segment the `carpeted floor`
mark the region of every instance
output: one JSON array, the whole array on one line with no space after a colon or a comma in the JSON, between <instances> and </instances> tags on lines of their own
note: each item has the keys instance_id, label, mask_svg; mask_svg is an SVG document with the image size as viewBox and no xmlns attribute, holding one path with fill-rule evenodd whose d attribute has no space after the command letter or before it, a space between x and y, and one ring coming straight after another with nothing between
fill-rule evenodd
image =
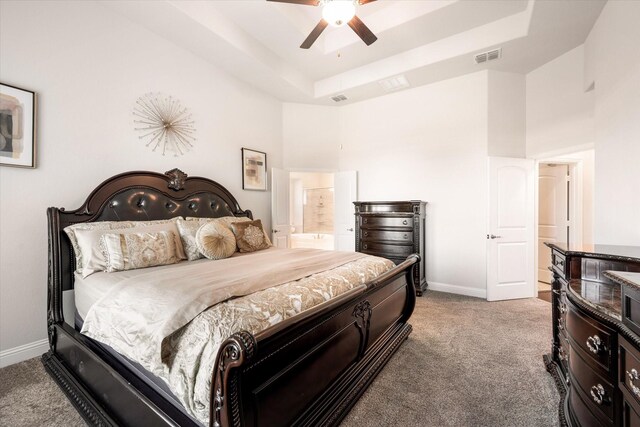
<instances>
[{"instance_id":1,"label":"carpeted floor","mask_svg":"<svg viewBox=\"0 0 640 427\"><path fill-rule=\"evenodd\" d=\"M344 421L341 427L382 426L505 426L556 426L558 397L552 378L545 370L541 356L549 350L551 335L550 304L537 298L491 303L479 299L429 291L425 297L419 298L411 322L414 327L412 334L356 405ZM71 405L46 373L38 359L32 359L0 370L0 426L80 426L84 424Z\"/></svg>"}]
</instances>

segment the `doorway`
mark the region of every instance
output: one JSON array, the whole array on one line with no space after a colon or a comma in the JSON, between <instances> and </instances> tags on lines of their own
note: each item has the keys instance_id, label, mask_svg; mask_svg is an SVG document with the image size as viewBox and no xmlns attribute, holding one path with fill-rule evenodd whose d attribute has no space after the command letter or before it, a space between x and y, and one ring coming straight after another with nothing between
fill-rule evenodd
<instances>
[{"instance_id":1,"label":"doorway","mask_svg":"<svg viewBox=\"0 0 640 427\"><path fill-rule=\"evenodd\" d=\"M570 243L570 206L569 202L570 192L570 169L568 164L563 164L547 162L540 162L538 168L538 244L538 292L551 292L552 273L549 269L551 257L551 250L543 243L547 242L558 243Z\"/></svg>"},{"instance_id":2,"label":"doorway","mask_svg":"<svg viewBox=\"0 0 640 427\"><path fill-rule=\"evenodd\" d=\"M536 270L538 297L545 300L550 300L552 274L549 269L551 260L550 250L543 242L549 242L566 245L576 248L586 245L593 244L593 224L594 150L591 149L572 153L557 157L538 160L537 223L536 231L537 235Z\"/></svg>"},{"instance_id":3,"label":"doorway","mask_svg":"<svg viewBox=\"0 0 640 427\"><path fill-rule=\"evenodd\" d=\"M310 248L330 250L334 249L334 173L309 172L290 172L290 216L292 223L292 231L290 241L290 248Z\"/></svg>"},{"instance_id":4,"label":"doorway","mask_svg":"<svg viewBox=\"0 0 640 427\"><path fill-rule=\"evenodd\" d=\"M327 172L290 171L272 168L271 174L272 198L272 239L274 246L281 248L312 248L328 250L355 251L354 207L353 202L357 200L357 171Z\"/></svg>"}]
</instances>

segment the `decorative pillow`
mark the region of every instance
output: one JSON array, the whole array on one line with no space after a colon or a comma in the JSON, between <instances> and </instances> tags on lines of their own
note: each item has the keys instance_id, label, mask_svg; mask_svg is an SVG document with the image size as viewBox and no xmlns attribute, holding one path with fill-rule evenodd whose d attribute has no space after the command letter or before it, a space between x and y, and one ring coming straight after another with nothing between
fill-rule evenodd
<instances>
[{"instance_id":1,"label":"decorative pillow","mask_svg":"<svg viewBox=\"0 0 640 427\"><path fill-rule=\"evenodd\" d=\"M176 223L177 218L171 221L142 226L140 222L132 222L134 226L120 229L100 230L75 230L75 235L77 239L77 243L82 256L81 276L86 277L95 272L106 270L106 260L100 246L100 239L102 235L118 231L114 234L150 233L164 231L169 231L174 233L176 253L179 259L186 259Z\"/></svg>"},{"instance_id":2,"label":"decorative pillow","mask_svg":"<svg viewBox=\"0 0 640 427\"><path fill-rule=\"evenodd\" d=\"M162 265L174 264L180 261L176 249L177 235L172 231L161 231L157 232L129 233L111 233L103 234L100 238L100 245L105 261L105 271L110 272L136 269Z\"/></svg>"},{"instance_id":3,"label":"decorative pillow","mask_svg":"<svg viewBox=\"0 0 640 427\"><path fill-rule=\"evenodd\" d=\"M171 222L175 222L177 218L172 219L145 221L105 221L82 223L74 224L65 228L64 230L70 240L73 249L76 261L76 272L83 274L82 273L84 262L76 234L77 231L113 230L117 230L149 226L159 224L163 224Z\"/></svg>"},{"instance_id":4,"label":"decorative pillow","mask_svg":"<svg viewBox=\"0 0 640 427\"><path fill-rule=\"evenodd\" d=\"M262 226L261 220L254 220L256 221L235 222L231 224L232 230L235 235L237 244L240 252L252 252L268 248L271 246L265 233Z\"/></svg>"},{"instance_id":5,"label":"decorative pillow","mask_svg":"<svg viewBox=\"0 0 640 427\"><path fill-rule=\"evenodd\" d=\"M210 222L214 221L224 225L231 231L231 222L250 221L250 218L242 217L226 216L228 217L212 218L187 217L186 219L179 218L177 222L177 225L185 252L189 261L203 258L203 255L198 248L196 238L196 234L200 227Z\"/></svg>"},{"instance_id":6,"label":"decorative pillow","mask_svg":"<svg viewBox=\"0 0 640 427\"><path fill-rule=\"evenodd\" d=\"M196 235L196 241L199 252L209 259L215 260L227 258L234 254L236 250L236 240L232 231L220 222L215 221L211 221L198 228Z\"/></svg>"}]
</instances>

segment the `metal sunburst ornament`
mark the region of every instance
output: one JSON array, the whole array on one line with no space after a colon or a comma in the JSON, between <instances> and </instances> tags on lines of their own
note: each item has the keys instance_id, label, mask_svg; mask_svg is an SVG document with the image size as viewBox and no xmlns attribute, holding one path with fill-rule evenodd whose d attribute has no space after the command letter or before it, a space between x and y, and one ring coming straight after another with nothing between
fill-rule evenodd
<instances>
[{"instance_id":1,"label":"metal sunburst ornament","mask_svg":"<svg viewBox=\"0 0 640 427\"><path fill-rule=\"evenodd\" d=\"M145 145L155 151L161 146L163 156L169 151L173 151L176 157L184 154L192 149L195 141L195 130L192 115L187 108L182 106L179 100L161 93L147 93L136 100L136 105L133 110L135 130L145 133L138 138L149 141Z\"/></svg>"}]
</instances>

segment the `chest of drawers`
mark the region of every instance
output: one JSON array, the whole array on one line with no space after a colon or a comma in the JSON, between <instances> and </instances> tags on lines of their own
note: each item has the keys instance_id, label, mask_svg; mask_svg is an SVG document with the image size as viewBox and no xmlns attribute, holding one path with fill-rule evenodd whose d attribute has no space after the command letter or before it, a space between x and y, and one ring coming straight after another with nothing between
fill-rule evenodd
<instances>
[{"instance_id":1,"label":"chest of drawers","mask_svg":"<svg viewBox=\"0 0 640 427\"><path fill-rule=\"evenodd\" d=\"M611 278L611 272L640 272L640 250L629 247L599 247L607 251L597 252L590 249L571 250L556 244L547 244L552 251L551 268L553 272L552 297L553 339L552 353L545 357L547 368L557 381L563 399L560 410L560 423L571 427L594 426L640 426L640 337L634 329L640 320L639 308L640 292L637 287L628 289Z\"/></svg>"},{"instance_id":2,"label":"chest of drawers","mask_svg":"<svg viewBox=\"0 0 640 427\"><path fill-rule=\"evenodd\" d=\"M409 201L373 202L354 202L355 208L356 251L386 258L397 264L403 261L411 254L416 253L420 255L421 261L417 263L414 272L414 281L416 289L416 295L421 296L427 287L426 275L425 246L426 202L415 200Z\"/></svg>"}]
</instances>

